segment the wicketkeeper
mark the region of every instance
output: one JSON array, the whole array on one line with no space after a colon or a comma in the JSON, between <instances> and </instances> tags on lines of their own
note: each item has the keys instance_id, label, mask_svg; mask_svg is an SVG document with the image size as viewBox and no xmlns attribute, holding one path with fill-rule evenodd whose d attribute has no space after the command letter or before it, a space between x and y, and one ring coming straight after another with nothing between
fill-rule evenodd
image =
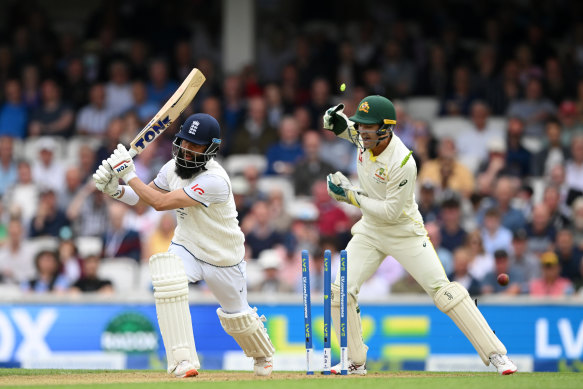
<instances>
[{"instance_id":1,"label":"wicketkeeper","mask_svg":"<svg viewBox=\"0 0 583 389\"><path fill-rule=\"evenodd\" d=\"M364 98L358 106L356 114L349 118L343 113L344 105L340 104L327 110L324 116L324 128L353 143L359 148L357 158L357 170L360 187L355 186L340 172L327 175L328 194L333 198L360 208L363 216L352 228L352 238L346 247L348 260L348 344L349 374L366 375L366 359L368 347L363 343L360 314L357 299L361 285L376 271L386 256L391 255L404 267L434 300L437 307L449 316L471 342L486 365L492 363L500 374L507 375L517 371L515 364L506 356L507 350L491 329L463 286L456 282L450 282L429 239L416 203L414 194L417 168L411 152L393 132L396 122L395 108L388 98L376 95ZM332 286L332 315L335 321L339 318L339 288L337 275L336 281ZM340 374L340 365L331 368L334 374ZM334 326L338 335L339 323L335 322Z\"/></svg>"},{"instance_id":2,"label":"wicketkeeper","mask_svg":"<svg viewBox=\"0 0 583 389\"><path fill-rule=\"evenodd\" d=\"M149 260L158 320L166 351L169 373L179 377L197 376L200 365L196 351L188 302L188 282L205 281L217 299L221 307L216 310L224 330L235 339L248 357L253 357L255 375L266 376L271 374L274 349L264 326L265 317L258 314L247 302L246 270L244 258L244 236L239 227L230 180L225 170L214 158L220 146L220 128L216 119L206 114L194 114L187 118L174 140L172 152L173 158L163 166L155 179L148 186L136 176L134 164L128 150L121 144L93 175L97 188L115 199L130 205L144 202L159 211L176 209L177 224L171 244L167 252L155 254ZM123 179L129 185L119 185L119 179Z\"/></svg>"}]
</instances>

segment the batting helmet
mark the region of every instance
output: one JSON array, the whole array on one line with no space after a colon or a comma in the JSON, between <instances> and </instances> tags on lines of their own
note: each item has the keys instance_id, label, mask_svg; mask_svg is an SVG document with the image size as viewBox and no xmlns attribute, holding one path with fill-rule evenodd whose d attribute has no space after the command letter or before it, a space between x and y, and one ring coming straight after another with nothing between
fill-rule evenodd
<instances>
[{"instance_id":1,"label":"batting helmet","mask_svg":"<svg viewBox=\"0 0 583 389\"><path fill-rule=\"evenodd\" d=\"M215 118L207 114L201 113L190 115L181 126L179 132L177 133L173 143L173 156L176 163L181 166L189 168L203 167L207 161L216 155L221 142L220 137L220 128L219 124ZM181 146L182 140L199 145L208 145L205 151L201 153L186 149ZM194 154L193 160L188 160L184 158L184 153L190 153Z\"/></svg>"}]
</instances>

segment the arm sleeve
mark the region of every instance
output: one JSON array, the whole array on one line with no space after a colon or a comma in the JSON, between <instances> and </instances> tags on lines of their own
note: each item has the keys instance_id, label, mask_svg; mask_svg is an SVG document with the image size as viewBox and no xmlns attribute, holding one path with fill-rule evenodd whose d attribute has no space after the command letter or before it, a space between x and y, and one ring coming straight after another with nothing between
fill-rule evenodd
<instances>
[{"instance_id":1,"label":"arm sleeve","mask_svg":"<svg viewBox=\"0 0 583 389\"><path fill-rule=\"evenodd\" d=\"M390 221L396 220L402 213L406 204L412 197L414 192L416 175L416 165L411 161L402 167L397 167L391 178L387 184L386 191L386 195L385 199L373 199L365 195L360 195L361 207L363 211L378 218Z\"/></svg>"},{"instance_id":2,"label":"arm sleeve","mask_svg":"<svg viewBox=\"0 0 583 389\"><path fill-rule=\"evenodd\" d=\"M153 181L156 186L161 189L167 191L171 191L169 185L167 177L168 164L167 162L160 170L157 176Z\"/></svg>"},{"instance_id":3,"label":"arm sleeve","mask_svg":"<svg viewBox=\"0 0 583 389\"><path fill-rule=\"evenodd\" d=\"M186 194L193 199L199 202L207 208L210 204L218 203L222 203L228 200L230 191L229 185L225 179L217 175L208 174L200 176L195 179L187 186L183 188Z\"/></svg>"}]
</instances>

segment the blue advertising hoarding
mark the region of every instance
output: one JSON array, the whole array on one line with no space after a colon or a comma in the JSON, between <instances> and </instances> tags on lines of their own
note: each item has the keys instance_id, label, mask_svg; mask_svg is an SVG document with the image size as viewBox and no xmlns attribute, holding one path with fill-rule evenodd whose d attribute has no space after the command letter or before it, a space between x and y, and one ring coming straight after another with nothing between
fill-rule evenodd
<instances>
[{"instance_id":1,"label":"blue advertising hoarding","mask_svg":"<svg viewBox=\"0 0 583 389\"><path fill-rule=\"evenodd\" d=\"M81 362L85 360L92 366L107 368L165 368L164 349L157 325L155 306L151 304L24 304L18 305L0 306L0 365L34 367L34 366L65 367L88 367ZM457 357L478 359L474 349L449 318L432 305L365 305L361 305L364 339L369 346L368 363L371 369L434 369L442 356L453 362ZM583 305L481 305L481 310L495 332L507 347L510 357L519 356L530 361L529 369L540 371L579 370L583 359ZM303 306L299 303L280 305L258 304L259 313L268 316L267 328L279 356L285 361L280 368L288 370L302 369L304 359ZM197 350L206 369L229 368L228 360L240 361L241 354L236 342L223 331L215 312L217 305L191 305ZM323 349L323 306L315 306L313 313L314 347L317 353ZM338 344L333 336L333 361L338 360ZM444 369L457 369L455 364Z\"/></svg>"}]
</instances>

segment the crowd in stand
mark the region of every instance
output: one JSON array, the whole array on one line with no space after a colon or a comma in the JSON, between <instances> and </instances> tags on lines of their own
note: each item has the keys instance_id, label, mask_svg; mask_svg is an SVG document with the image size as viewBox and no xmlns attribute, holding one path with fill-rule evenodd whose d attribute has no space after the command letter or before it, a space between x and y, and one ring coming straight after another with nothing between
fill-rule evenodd
<instances>
[{"instance_id":1,"label":"crowd in stand","mask_svg":"<svg viewBox=\"0 0 583 389\"><path fill-rule=\"evenodd\" d=\"M221 161L243 161L228 168L246 243L250 291L300 293L300 251L307 248L313 254L313 288L321 288L322 251L331 249L335 257L350 239L350 228L359 217L358 209L334 202L327 194L325 176L338 169L354 179L356 147L321 128L322 115L328 107L343 101L349 117L362 97L379 93L394 101L397 111L396 133L412 151L418 166L417 199L428 233L450 279L463 283L472 295L491 294L558 296L583 294L583 24L565 16L582 8L569 2L540 14L529 15L516 3L492 5L503 17L485 15L469 35L465 20L426 9L410 22L408 6L388 10L378 1L379 13L348 24L345 30L331 28L330 20L294 29L267 25L258 38L256 62L233 74L222 74L220 53L205 24L185 21L186 16L167 22L164 38L131 34L124 6L141 7L132 2L106 2L88 17L86 30L79 34L57 31L41 7L26 10L17 2L5 7L6 30L0 32L0 283L16 285L24 292L112 292L112 283L98 277L100 262L124 258L146 267L150 255L167 249L175 223L174 215L115 202L95 189L90 176L119 142L127 144L161 107L192 67L198 67L208 78L186 113L205 112L220 120L222 132ZM423 292L390 256L361 290L361 297ZM170 156L170 144L177 129L174 125L135 159L139 178L149 183ZM421 95L435 102L435 112L417 116L413 103ZM77 246L78 237L96 237L102 243L93 251ZM35 242L51 236L57 244L48 251ZM499 273L508 273L511 283L504 287L495 282ZM377 23L379 15L390 16L391 23ZM472 13L491 2L476 1ZM442 133L437 123L450 123ZM155 11L143 4L142 14ZM346 83L346 92L338 91L339 84Z\"/></svg>"}]
</instances>

